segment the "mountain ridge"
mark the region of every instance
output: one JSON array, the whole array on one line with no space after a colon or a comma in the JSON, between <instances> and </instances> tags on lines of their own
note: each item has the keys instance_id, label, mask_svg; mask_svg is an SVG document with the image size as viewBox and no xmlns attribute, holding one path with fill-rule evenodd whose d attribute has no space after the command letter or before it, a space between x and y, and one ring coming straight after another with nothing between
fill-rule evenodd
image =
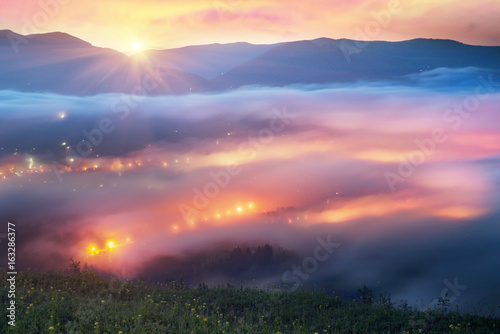
<instances>
[{"instance_id":1,"label":"mountain ridge","mask_svg":"<svg viewBox=\"0 0 500 334\"><path fill-rule=\"evenodd\" d=\"M152 95L164 95L227 90L249 85L272 86L285 86L297 84L316 84L387 80L405 80L408 75L443 67L448 68L476 67L483 69L500 70L500 47L467 45L454 40L417 38L399 42L375 41L365 42L346 39L333 39L325 37L274 44L255 44L240 42L222 44L216 43L159 50L147 50L139 54L129 56L112 49L97 47L83 40L63 32L55 32L23 36L9 30L0 30L0 61L3 65L0 71L0 89L8 89L33 92L48 92L73 95L90 95L113 92L131 94L139 87L144 89L144 81L156 70L156 85L146 92ZM17 54L12 46L12 38L18 39Z\"/></svg>"},{"instance_id":2,"label":"mountain ridge","mask_svg":"<svg viewBox=\"0 0 500 334\"><path fill-rule=\"evenodd\" d=\"M339 40L321 38L313 40L305 40L287 43L272 49L257 57L237 67L213 80L216 88L223 89L236 88L241 86L261 84L276 86L299 84L360 81L387 80L401 79L407 74L444 67L455 68L474 67L500 70L500 47L490 47L472 46L450 40L415 39L399 42L387 42L383 41L363 42L343 39ZM463 56L457 58L457 54Z\"/></svg>"}]
</instances>

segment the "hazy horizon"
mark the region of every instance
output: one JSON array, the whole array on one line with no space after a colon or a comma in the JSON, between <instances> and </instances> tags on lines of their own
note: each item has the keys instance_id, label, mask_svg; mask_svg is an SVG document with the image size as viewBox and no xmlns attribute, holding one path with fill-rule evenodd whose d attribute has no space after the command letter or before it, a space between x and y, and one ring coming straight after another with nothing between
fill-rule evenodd
<instances>
[{"instance_id":1,"label":"hazy horizon","mask_svg":"<svg viewBox=\"0 0 500 334\"><path fill-rule=\"evenodd\" d=\"M15 31L11 29L0 27L0 30L8 30L25 37L32 35L41 35L59 33L66 34L90 43L93 47L109 48L129 56L139 55L144 52L153 51L159 51L170 50L201 46L219 45L238 44L240 43L256 45L271 45L283 43L318 40L319 39L346 40L361 42L377 42L381 41L388 42L403 42L418 39L441 40L449 40L472 46L500 46L500 40L495 44L475 44L453 39L445 38L421 37L418 36L406 39L394 39L390 40L372 39L359 39L343 37L331 37L324 35L303 39L276 40L276 41L264 43L252 42L245 40L236 39L232 41L207 41L200 44L186 44L170 47L165 47L159 46L152 48L145 48L140 51L133 50L128 52L121 51L105 45L95 45L81 37L69 33L65 31L53 31L39 32L32 34L23 34L22 31Z\"/></svg>"}]
</instances>

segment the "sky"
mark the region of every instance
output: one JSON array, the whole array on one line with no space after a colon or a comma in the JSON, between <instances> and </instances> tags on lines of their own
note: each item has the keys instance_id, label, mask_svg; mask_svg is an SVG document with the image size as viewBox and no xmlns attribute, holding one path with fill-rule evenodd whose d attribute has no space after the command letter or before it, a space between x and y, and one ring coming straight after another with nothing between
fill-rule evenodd
<instances>
[{"instance_id":1,"label":"sky","mask_svg":"<svg viewBox=\"0 0 500 334\"><path fill-rule=\"evenodd\" d=\"M500 45L500 2L493 0L470 1L466 0L317 0L313 1L291 0L266 1L260 0L192 0L188 1L174 0L169 1L151 0L109 0L96 2L69 0L21 0L17 1L1 0L0 20L2 29L10 29L21 34L43 33L57 31L66 32L100 47L109 47L128 54L147 49L163 49L193 45L244 41L256 44L266 44L294 40L313 39L321 37L393 41L417 38L437 38L457 40L464 43L478 45Z\"/></svg>"},{"instance_id":2,"label":"sky","mask_svg":"<svg viewBox=\"0 0 500 334\"><path fill-rule=\"evenodd\" d=\"M403 86L386 82L354 86L338 86L241 89L223 93L149 97L138 97L110 94L82 97L0 91L0 220L18 222L18 266L45 269L64 268L70 256L102 270L133 276L163 270L162 259L172 256L182 262L186 254L210 254L225 244L227 249L246 242L275 244L298 253L299 262L313 255L320 238L329 238L340 247L302 283L318 283L337 290L353 291L365 284L379 292L390 292L396 300L403 298L430 304L457 276L458 284L466 287L459 298L473 306L483 302L493 306L498 300L498 221L500 214L500 125L498 112L500 85L497 78L471 68L450 70L440 69L414 76L419 85ZM478 78L447 91L434 89L440 82L463 77ZM266 278L270 281L284 282L282 276Z\"/></svg>"}]
</instances>

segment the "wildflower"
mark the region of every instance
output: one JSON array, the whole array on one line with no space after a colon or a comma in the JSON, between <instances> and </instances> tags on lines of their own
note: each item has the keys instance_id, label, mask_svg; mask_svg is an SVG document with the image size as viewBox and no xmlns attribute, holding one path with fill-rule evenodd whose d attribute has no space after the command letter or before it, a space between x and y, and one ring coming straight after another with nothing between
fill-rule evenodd
<instances>
[{"instance_id":1,"label":"wildflower","mask_svg":"<svg viewBox=\"0 0 500 334\"><path fill-rule=\"evenodd\" d=\"M47 329L50 330L54 330L54 328L55 327L51 326Z\"/></svg>"},{"instance_id":2,"label":"wildflower","mask_svg":"<svg viewBox=\"0 0 500 334\"><path fill-rule=\"evenodd\" d=\"M98 326L99 324L99 322L95 322L95 326Z\"/></svg>"}]
</instances>

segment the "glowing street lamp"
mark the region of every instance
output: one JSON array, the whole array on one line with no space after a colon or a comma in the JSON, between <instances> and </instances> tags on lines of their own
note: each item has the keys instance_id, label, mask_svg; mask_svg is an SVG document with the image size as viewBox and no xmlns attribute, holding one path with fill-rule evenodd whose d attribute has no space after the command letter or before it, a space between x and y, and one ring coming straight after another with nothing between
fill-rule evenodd
<instances>
[{"instance_id":1,"label":"glowing street lamp","mask_svg":"<svg viewBox=\"0 0 500 334\"><path fill-rule=\"evenodd\" d=\"M89 252L91 256L93 256L97 254L98 252L97 248L94 246L90 246L89 248Z\"/></svg>"}]
</instances>

